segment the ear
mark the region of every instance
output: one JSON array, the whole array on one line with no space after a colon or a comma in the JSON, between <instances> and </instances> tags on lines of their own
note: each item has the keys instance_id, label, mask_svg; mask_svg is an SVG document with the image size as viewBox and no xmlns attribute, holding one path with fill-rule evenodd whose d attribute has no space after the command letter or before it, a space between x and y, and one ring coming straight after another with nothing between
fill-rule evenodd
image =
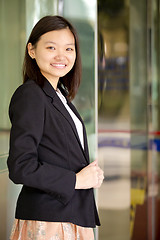
<instances>
[{"instance_id":1,"label":"ear","mask_svg":"<svg viewBox=\"0 0 160 240\"><path fill-rule=\"evenodd\" d=\"M35 58L35 49L31 43L28 43L27 49L28 47L28 52L29 56L33 59Z\"/></svg>"}]
</instances>

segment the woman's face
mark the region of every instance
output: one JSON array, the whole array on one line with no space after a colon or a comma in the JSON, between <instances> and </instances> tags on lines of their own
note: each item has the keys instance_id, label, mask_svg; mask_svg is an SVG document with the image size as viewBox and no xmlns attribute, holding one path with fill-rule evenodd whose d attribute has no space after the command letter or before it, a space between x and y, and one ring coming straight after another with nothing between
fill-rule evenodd
<instances>
[{"instance_id":1,"label":"woman's face","mask_svg":"<svg viewBox=\"0 0 160 240\"><path fill-rule=\"evenodd\" d=\"M39 67L42 74L43 75L48 79L55 88L56 89L59 78L62 77L68 73L72 68L75 62L76 57L75 42L74 36L68 28L65 29L52 31L48 32L41 36L39 41L38 42L34 48L30 42L28 45L28 52L30 56L36 60L37 64Z\"/></svg>"}]
</instances>

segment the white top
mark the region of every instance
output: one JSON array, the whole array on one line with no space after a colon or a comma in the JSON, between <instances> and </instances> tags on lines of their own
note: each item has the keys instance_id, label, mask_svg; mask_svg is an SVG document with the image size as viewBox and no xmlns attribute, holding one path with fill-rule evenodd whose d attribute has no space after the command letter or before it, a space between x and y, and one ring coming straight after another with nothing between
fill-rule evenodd
<instances>
[{"instance_id":1,"label":"white top","mask_svg":"<svg viewBox=\"0 0 160 240\"><path fill-rule=\"evenodd\" d=\"M74 121L77 131L81 144L84 150L84 141L83 130L83 126L81 122L74 113L68 105L66 99L63 95L59 89L57 89L56 92L59 97L69 113L72 118L73 122Z\"/></svg>"}]
</instances>

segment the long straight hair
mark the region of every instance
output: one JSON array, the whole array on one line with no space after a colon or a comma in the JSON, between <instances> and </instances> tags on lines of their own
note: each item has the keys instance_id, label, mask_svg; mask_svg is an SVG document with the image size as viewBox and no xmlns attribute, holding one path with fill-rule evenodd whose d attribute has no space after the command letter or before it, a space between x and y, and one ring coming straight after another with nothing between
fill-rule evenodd
<instances>
[{"instance_id":1,"label":"long straight hair","mask_svg":"<svg viewBox=\"0 0 160 240\"><path fill-rule=\"evenodd\" d=\"M36 83L42 87L44 84L45 79L42 75L38 66L35 59L33 59L29 56L28 51L28 43L31 43L35 48L38 41L39 41L41 36L46 33L51 31L64 29L69 28L73 35L75 40L76 58L73 68L64 76L60 78L60 82L66 89L67 87L68 95L68 99L71 100L75 97L76 94L81 81L81 58L80 53L79 42L77 34L75 29L69 21L64 18L60 16L46 16L42 18L41 18L34 27L29 37L28 41L26 45L24 61L23 66L23 81L24 83L30 79L34 80Z\"/></svg>"}]
</instances>

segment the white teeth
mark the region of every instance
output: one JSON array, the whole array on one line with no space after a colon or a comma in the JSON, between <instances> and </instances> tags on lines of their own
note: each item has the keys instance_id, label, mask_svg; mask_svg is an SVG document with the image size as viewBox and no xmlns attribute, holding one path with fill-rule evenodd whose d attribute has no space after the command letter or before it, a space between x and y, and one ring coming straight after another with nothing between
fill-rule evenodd
<instances>
[{"instance_id":1,"label":"white teeth","mask_svg":"<svg viewBox=\"0 0 160 240\"><path fill-rule=\"evenodd\" d=\"M53 66L58 67L65 67L65 64L52 64Z\"/></svg>"}]
</instances>

